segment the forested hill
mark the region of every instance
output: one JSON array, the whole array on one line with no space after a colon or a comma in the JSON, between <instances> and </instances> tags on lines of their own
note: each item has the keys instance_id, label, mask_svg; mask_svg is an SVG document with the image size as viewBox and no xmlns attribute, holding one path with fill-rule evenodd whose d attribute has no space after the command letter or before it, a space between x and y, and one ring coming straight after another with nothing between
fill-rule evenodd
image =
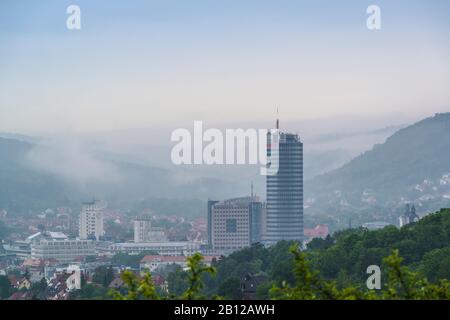
<instances>
[{"instance_id":1,"label":"forested hill","mask_svg":"<svg viewBox=\"0 0 450 320\"><path fill-rule=\"evenodd\" d=\"M0 208L4 208L13 211L19 211L37 208L45 208L45 206L67 204L67 200L66 195L70 193L67 186L58 178L48 173L33 170L24 163L26 156L32 147L30 143L13 139L0 138Z\"/></svg>"},{"instance_id":2,"label":"forested hill","mask_svg":"<svg viewBox=\"0 0 450 320\"><path fill-rule=\"evenodd\" d=\"M88 155L71 154L62 156L64 151L51 149L44 144L39 146L31 139L0 138L0 209L5 209L12 214L25 214L30 211L39 210L61 206L77 206L87 199L91 199L93 195L104 200L113 207L132 209L150 208L161 214L176 214L194 216L202 216L204 212L204 201L209 197L216 198L225 198L233 192L235 184L228 181L205 177L190 179L169 170L115 159L109 155L94 151ZM36 157L40 157L39 166L34 165ZM69 164L60 165L63 160L67 160Z\"/></svg>"},{"instance_id":3,"label":"forested hill","mask_svg":"<svg viewBox=\"0 0 450 320\"><path fill-rule=\"evenodd\" d=\"M379 265L383 273L387 269L383 261L395 249L399 250L400 256L404 259L403 264L432 282L436 282L440 279L450 279L450 209L442 209L441 211L428 215L416 223L410 224L400 229L392 226L376 231L370 231L361 228L351 229L336 233L326 239L314 239L308 246L306 253L312 269L318 271L323 278L330 280L335 280L339 286L345 287L351 285L358 287L364 287L367 279L367 267L371 265ZM280 242L276 245L268 248L261 245L255 245L250 248L244 249L222 258L213 264L217 269L217 276L207 276L205 291L208 295L219 294L228 298L241 299L241 293L239 288L240 280L249 274L261 280L257 292L259 298L267 298L269 290L273 285L281 286L284 280L290 284L294 284L294 260L288 249L292 244L288 242ZM182 291L184 278L183 273L179 271L169 276L169 288Z\"/></svg>"},{"instance_id":4,"label":"forested hill","mask_svg":"<svg viewBox=\"0 0 450 320\"><path fill-rule=\"evenodd\" d=\"M306 198L311 201L311 213L323 212L327 208L333 207L342 209L371 207L384 207L406 201L415 203L417 208L423 207L423 211L430 211L443 207L447 207L450 203L450 113L443 113L421 121L398 131L387 139L385 143L376 146L371 150L359 156L340 168L320 176L306 183ZM432 206L428 207L431 202Z\"/></svg>"}]
</instances>

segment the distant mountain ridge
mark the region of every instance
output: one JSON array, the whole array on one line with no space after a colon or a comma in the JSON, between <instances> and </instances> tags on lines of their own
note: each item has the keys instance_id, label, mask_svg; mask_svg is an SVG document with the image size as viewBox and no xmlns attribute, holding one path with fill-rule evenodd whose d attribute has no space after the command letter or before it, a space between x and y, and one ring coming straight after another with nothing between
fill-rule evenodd
<instances>
[{"instance_id":1,"label":"distant mountain ridge","mask_svg":"<svg viewBox=\"0 0 450 320\"><path fill-rule=\"evenodd\" d=\"M8 209L13 211L18 210L25 210L29 208L45 206L48 202L59 206L67 202L66 194L71 192L67 186L55 176L33 170L26 166L23 162L32 145L27 142L10 139L0 138L0 208Z\"/></svg>"},{"instance_id":2,"label":"distant mountain ridge","mask_svg":"<svg viewBox=\"0 0 450 320\"><path fill-rule=\"evenodd\" d=\"M338 212L365 211L368 218L372 207L372 212L381 211L376 208L403 206L407 202L413 202L424 211L435 210L450 205L450 113L441 113L399 130L386 140L383 144L375 145L373 149L362 154L340 168L319 176L306 183L306 202L311 214L327 214L333 210ZM372 218L384 218L382 214L376 215ZM396 217L385 217L392 220Z\"/></svg>"},{"instance_id":3,"label":"distant mountain ridge","mask_svg":"<svg viewBox=\"0 0 450 320\"><path fill-rule=\"evenodd\" d=\"M202 201L215 196L225 197L233 195L236 188L228 182L212 178L199 177L194 179L182 179L177 175L169 170L113 159L101 154L96 156L99 163L103 163L109 167L113 168L117 175L114 179L102 179L102 171L91 179L85 180L82 184L57 171L46 170L30 165L30 160L37 155L35 144L21 140L0 137L0 208L13 213L26 213L30 210L40 210L60 206L78 206L82 200L89 199L94 195L105 200L114 206L125 208L138 208L147 203L158 203L167 199L177 199L176 204L178 208L183 208L182 204L185 199L189 205L194 198ZM42 160L49 168L58 165L59 158L57 156ZM84 162L71 161L70 165L83 167ZM198 215L203 214L203 204L198 209ZM183 214L182 210L178 210L177 213Z\"/></svg>"}]
</instances>

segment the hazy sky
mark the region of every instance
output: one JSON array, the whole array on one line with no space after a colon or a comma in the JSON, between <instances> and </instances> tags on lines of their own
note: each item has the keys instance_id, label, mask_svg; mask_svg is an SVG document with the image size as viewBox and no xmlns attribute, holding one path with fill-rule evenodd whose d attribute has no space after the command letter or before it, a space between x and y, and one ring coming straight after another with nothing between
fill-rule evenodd
<instances>
[{"instance_id":1,"label":"hazy sky","mask_svg":"<svg viewBox=\"0 0 450 320\"><path fill-rule=\"evenodd\" d=\"M169 127L199 119L212 123L233 123L237 118L241 121L272 118L276 104L285 119L295 120L346 114L379 115L390 113L430 115L438 111L450 110L450 0L411 1L313 0L308 1L292 0L189 0L129 1L75 0L70 1L0 0L0 131L32 133L72 130L87 131L159 126ZM371 4L380 5L382 12L382 31L371 31L366 28L366 7ZM74 3L81 7L82 30L71 31L66 28L66 7Z\"/></svg>"}]
</instances>

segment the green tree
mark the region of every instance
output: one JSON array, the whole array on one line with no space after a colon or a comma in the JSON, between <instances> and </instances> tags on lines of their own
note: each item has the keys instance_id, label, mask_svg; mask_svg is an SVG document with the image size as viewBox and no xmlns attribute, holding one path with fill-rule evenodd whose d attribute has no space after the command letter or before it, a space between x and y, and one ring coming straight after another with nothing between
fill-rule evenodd
<instances>
[{"instance_id":1,"label":"green tree","mask_svg":"<svg viewBox=\"0 0 450 320\"><path fill-rule=\"evenodd\" d=\"M425 278L421 278L418 273L412 272L406 267L402 265L403 258L399 257L399 250L394 250L392 254L384 259L388 267L388 282L386 288L382 293L382 297L385 299L401 300L399 299L414 300L423 300L450 299L450 282L447 280L441 280L436 284L430 284Z\"/></svg>"},{"instance_id":2,"label":"green tree","mask_svg":"<svg viewBox=\"0 0 450 320\"><path fill-rule=\"evenodd\" d=\"M420 264L419 269L420 273L426 277L430 281L435 282L441 279L445 279L450 280L450 247L445 248L433 250L425 254Z\"/></svg>"},{"instance_id":3,"label":"green tree","mask_svg":"<svg viewBox=\"0 0 450 320\"><path fill-rule=\"evenodd\" d=\"M32 295L32 300L44 300L46 299L47 285L48 287L47 280L43 277L40 281L32 284L30 288L30 291Z\"/></svg>"},{"instance_id":4,"label":"green tree","mask_svg":"<svg viewBox=\"0 0 450 320\"><path fill-rule=\"evenodd\" d=\"M181 267L177 265L177 267L173 271L168 274L167 278L169 294L174 297L182 295L184 291L186 291L188 287L187 278L187 274Z\"/></svg>"},{"instance_id":5,"label":"green tree","mask_svg":"<svg viewBox=\"0 0 450 320\"><path fill-rule=\"evenodd\" d=\"M111 290L110 295L116 300L154 300L163 299L156 289L152 280L151 274L148 271L142 279L141 279L131 271L126 271L121 274L126 290L126 294L123 294L116 290ZM210 274L215 274L215 268L207 266L202 263L203 257L200 253L195 253L195 254L187 258L188 271L187 272L187 289L183 292L179 298L188 300L201 299L205 298L201 292L204 284L201 278L205 273Z\"/></svg>"},{"instance_id":6,"label":"green tree","mask_svg":"<svg viewBox=\"0 0 450 320\"><path fill-rule=\"evenodd\" d=\"M222 283L221 284L218 289L218 293L219 295L225 297L223 298L229 299L238 300L242 298L242 293L240 287L240 279L235 277L231 277L227 279Z\"/></svg>"},{"instance_id":7,"label":"green tree","mask_svg":"<svg viewBox=\"0 0 450 320\"><path fill-rule=\"evenodd\" d=\"M201 278L204 273L215 274L217 270L213 267L207 266L202 263L203 257L200 253L196 253L187 259L188 271L188 286L187 290L183 293L182 298L188 300L204 299L205 298L201 293L204 284Z\"/></svg>"},{"instance_id":8,"label":"green tree","mask_svg":"<svg viewBox=\"0 0 450 320\"><path fill-rule=\"evenodd\" d=\"M102 285L103 287L107 287L110 284L114 277L114 273L112 267L101 266L101 267L96 268L92 280L95 283Z\"/></svg>"},{"instance_id":9,"label":"green tree","mask_svg":"<svg viewBox=\"0 0 450 320\"><path fill-rule=\"evenodd\" d=\"M111 290L110 293L115 300L159 300L160 298L157 292L153 283L151 275L148 271L142 279L141 279L135 274L131 271L127 270L122 273L121 277L127 290L127 294L123 294L116 290Z\"/></svg>"},{"instance_id":10,"label":"green tree","mask_svg":"<svg viewBox=\"0 0 450 320\"><path fill-rule=\"evenodd\" d=\"M12 293L13 292L13 288L7 276L1 275L0 276L0 299L5 299L9 297Z\"/></svg>"},{"instance_id":11,"label":"green tree","mask_svg":"<svg viewBox=\"0 0 450 320\"><path fill-rule=\"evenodd\" d=\"M290 248L295 260L294 272L296 281L294 286L290 286L284 283L282 287L274 286L270 291L271 297L275 299L302 300L367 300L380 299L397 300L404 299L408 300L415 299L429 300L438 299L450 299L450 282L446 280L441 280L436 284L429 283L425 278L421 278L417 273L410 271L407 267L402 265L403 258L400 257L398 250L393 250L392 254L384 259L388 271L387 282L384 289L379 293L369 290L349 285L340 289L336 285L334 281L327 281L322 279L317 271L312 271L306 258L306 254L302 252L295 246Z\"/></svg>"},{"instance_id":12,"label":"green tree","mask_svg":"<svg viewBox=\"0 0 450 320\"><path fill-rule=\"evenodd\" d=\"M70 298L73 300L102 300L110 298L108 294L108 290L102 286L97 284L84 284L86 285L82 285L81 289L75 291L71 293Z\"/></svg>"}]
</instances>

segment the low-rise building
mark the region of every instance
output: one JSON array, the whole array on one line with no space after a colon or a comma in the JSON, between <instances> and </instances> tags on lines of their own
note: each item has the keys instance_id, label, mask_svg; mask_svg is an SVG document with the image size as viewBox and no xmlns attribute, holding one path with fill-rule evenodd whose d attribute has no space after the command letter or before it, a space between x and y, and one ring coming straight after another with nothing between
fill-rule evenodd
<instances>
[{"instance_id":1,"label":"low-rise building","mask_svg":"<svg viewBox=\"0 0 450 320\"><path fill-rule=\"evenodd\" d=\"M29 281L33 283L41 281L41 280L45 275L44 270L45 264L43 260L39 259L26 259L22 264L21 268L23 273L26 274L26 277Z\"/></svg>"},{"instance_id":2,"label":"low-rise building","mask_svg":"<svg viewBox=\"0 0 450 320\"><path fill-rule=\"evenodd\" d=\"M163 267L174 264L178 265L184 269L187 265L187 261L185 256L181 256L179 255L175 256L153 255L147 255L140 261L140 271L143 272L150 271L148 272L153 272Z\"/></svg>"},{"instance_id":3,"label":"low-rise building","mask_svg":"<svg viewBox=\"0 0 450 320\"><path fill-rule=\"evenodd\" d=\"M160 242L138 243L133 243L115 243L110 246L110 250L112 254L118 253L139 254L146 251L152 251L160 255L190 255L194 253L199 251L200 247L200 243L190 242Z\"/></svg>"},{"instance_id":4,"label":"low-rise building","mask_svg":"<svg viewBox=\"0 0 450 320\"><path fill-rule=\"evenodd\" d=\"M381 221L378 221L374 222L368 222L363 224L362 227L363 228L371 231L376 230L382 229L392 224L389 224L391 223Z\"/></svg>"},{"instance_id":5,"label":"low-rise building","mask_svg":"<svg viewBox=\"0 0 450 320\"><path fill-rule=\"evenodd\" d=\"M30 258L31 254L31 246L30 242L18 240L16 241L11 241L4 244L3 247L6 256L7 255L13 256L19 259L24 260Z\"/></svg>"},{"instance_id":6,"label":"low-rise building","mask_svg":"<svg viewBox=\"0 0 450 320\"><path fill-rule=\"evenodd\" d=\"M69 263L74 261L81 257L91 256L95 255L95 243L90 240L42 240L31 244L31 254L32 258L37 259L41 259L45 260L52 259L56 260L62 263Z\"/></svg>"}]
</instances>

